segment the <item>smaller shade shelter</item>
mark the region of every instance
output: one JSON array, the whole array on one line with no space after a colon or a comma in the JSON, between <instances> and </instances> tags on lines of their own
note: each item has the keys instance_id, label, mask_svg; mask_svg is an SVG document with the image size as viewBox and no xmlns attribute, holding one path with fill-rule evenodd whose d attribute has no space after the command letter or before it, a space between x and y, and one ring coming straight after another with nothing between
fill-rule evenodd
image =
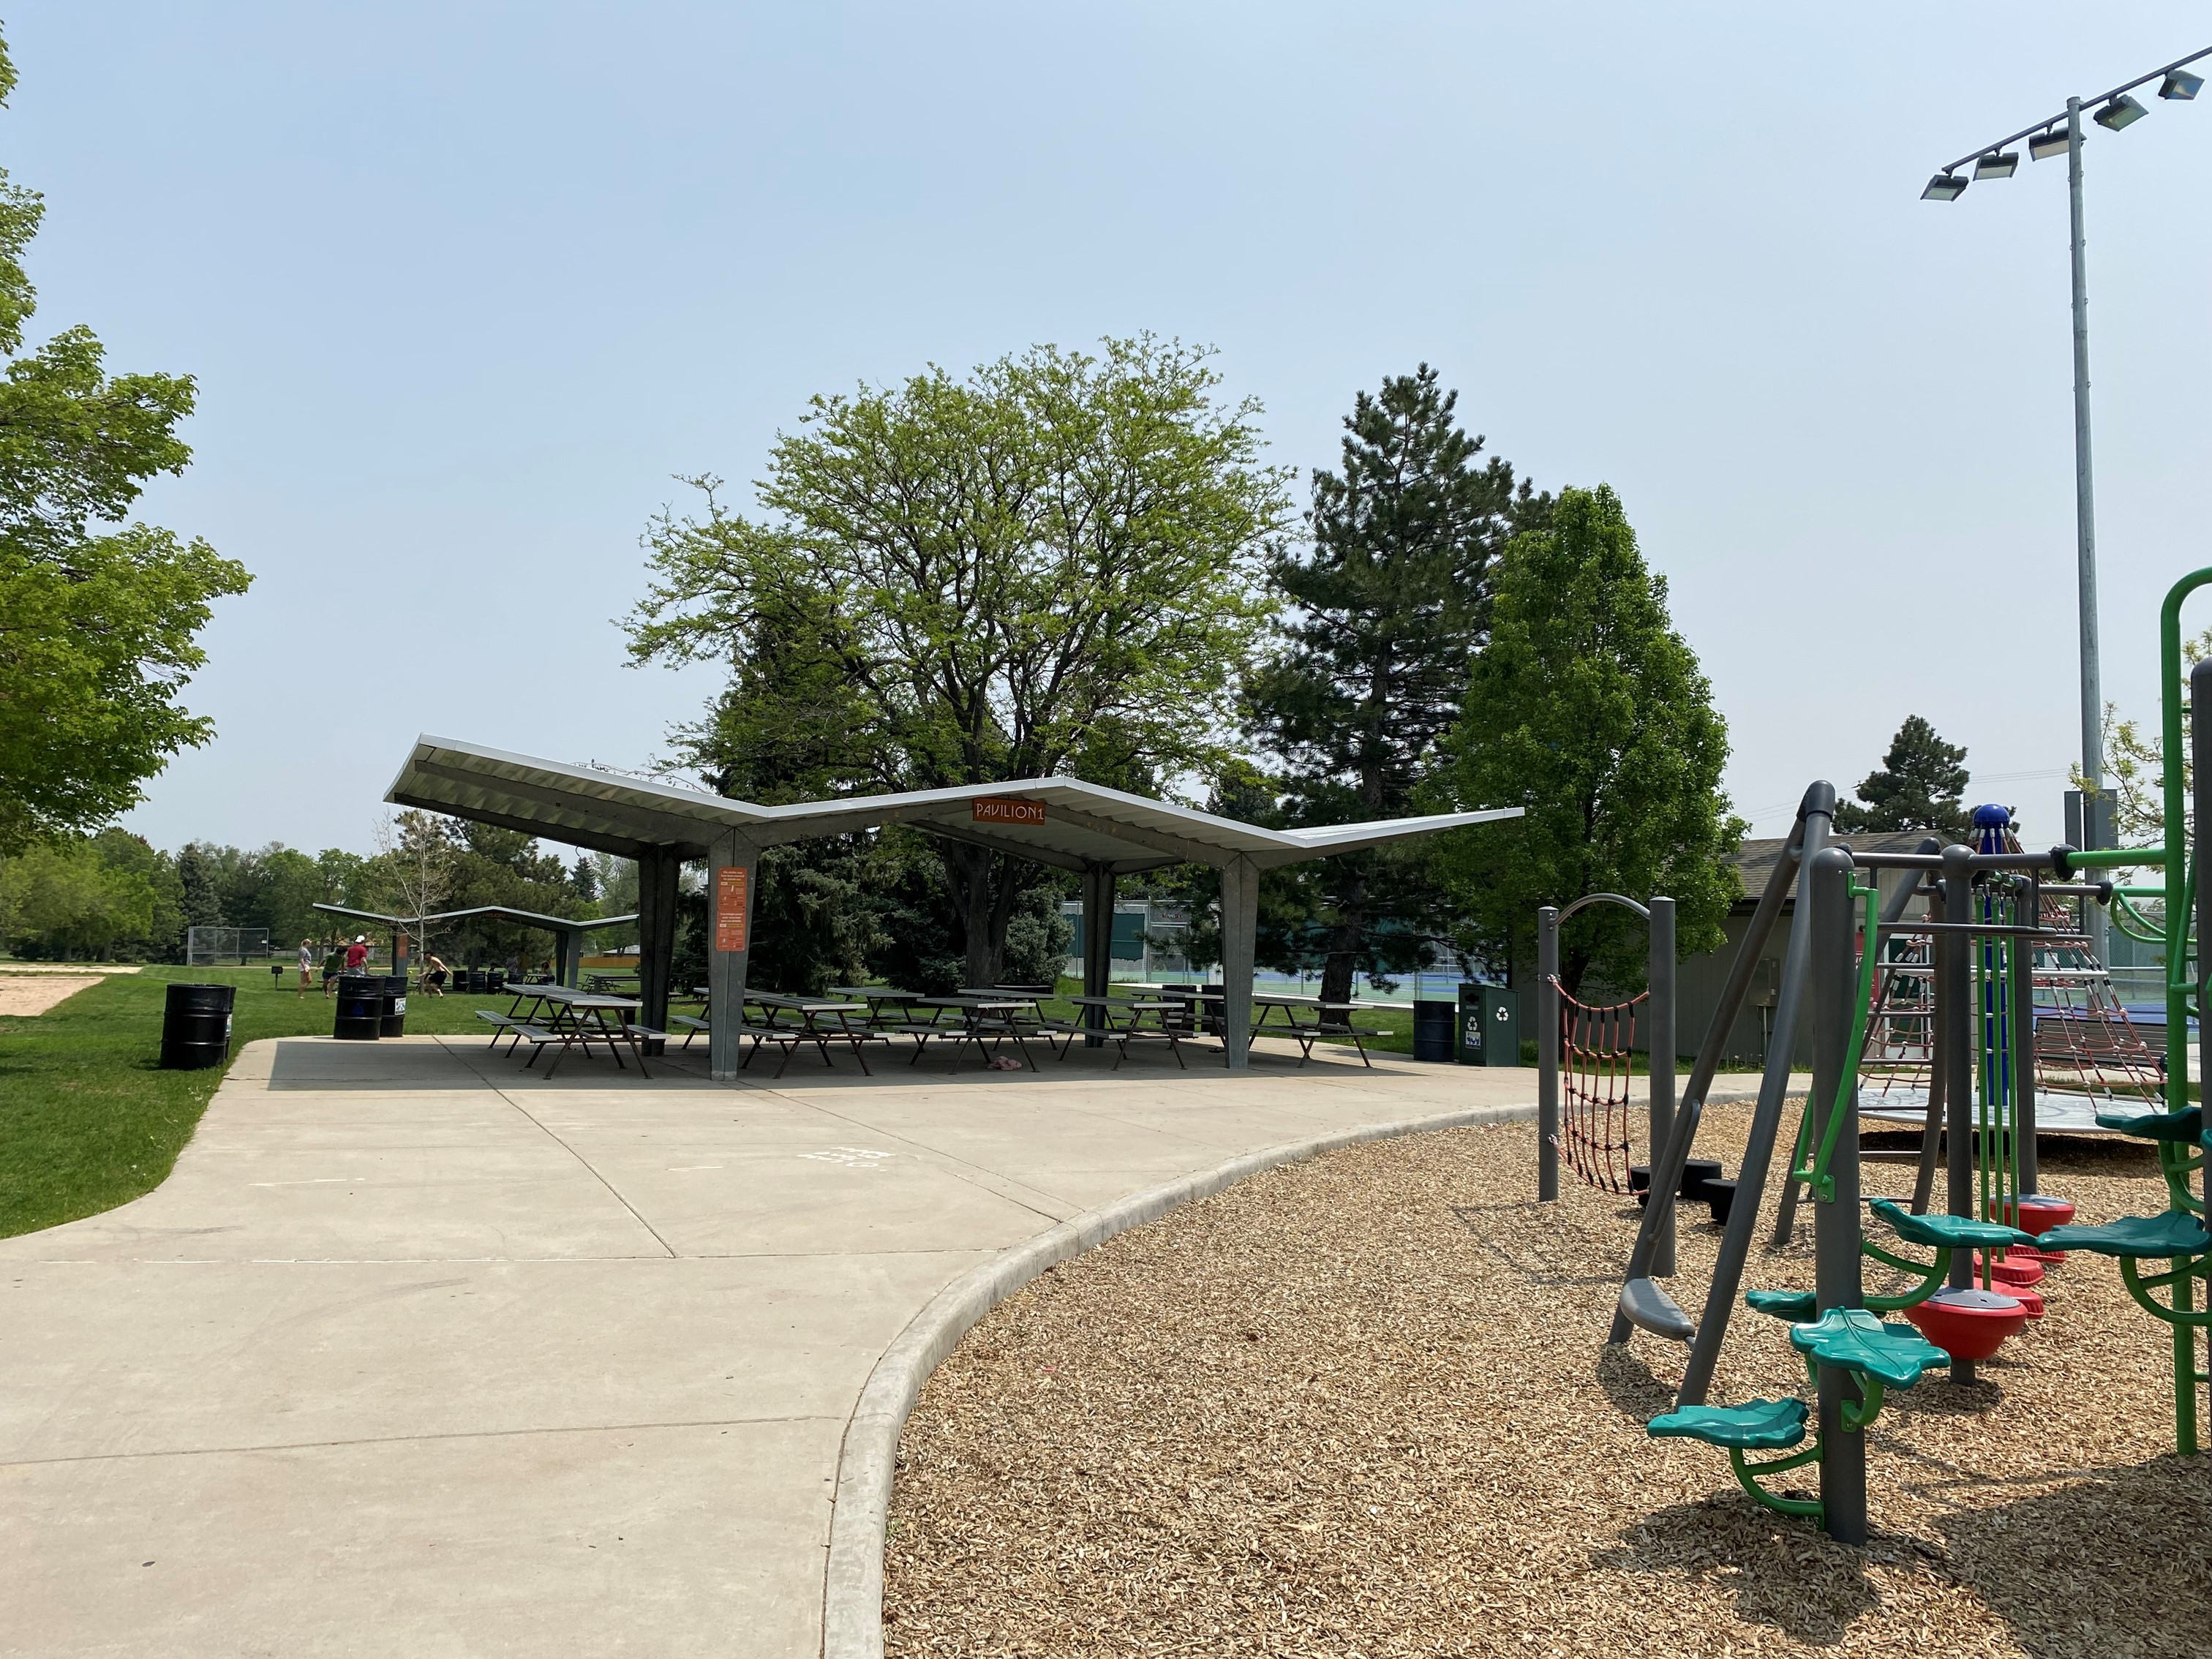
<instances>
[{"instance_id":1,"label":"smaller shade shelter","mask_svg":"<svg viewBox=\"0 0 2212 1659\"><path fill-rule=\"evenodd\" d=\"M646 1023L665 1030L678 873L685 861L704 860L710 878L710 1072L734 1078L741 1056L738 1030L756 908L758 854L764 847L896 823L1079 873L1086 921L1085 992L1106 994L1115 888L1118 878L1188 861L1220 871L1226 1061L1232 1071L1248 1067L1259 875L1268 869L1522 815L1518 806L1279 831L1060 776L769 806L738 801L652 780L423 735L386 793L387 800L636 860L640 874L641 978Z\"/></svg>"},{"instance_id":2,"label":"smaller shade shelter","mask_svg":"<svg viewBox=\"0 0 2212 1659\"><path fill-rule=\"evenodd\" d=\"M556 946L556 977L562 985L579 985L585 935L590 933L634 923L640 920L636 913L614 917L580 919L557 917L501 905L475 907L418 917L411 920L318 902L313 908L328 913L365 919L387 924L393 931L394 972L405 972L404 930L411 927L419 939L428 924L488 915L555 933Z\"/></svg>"}]
</instances>

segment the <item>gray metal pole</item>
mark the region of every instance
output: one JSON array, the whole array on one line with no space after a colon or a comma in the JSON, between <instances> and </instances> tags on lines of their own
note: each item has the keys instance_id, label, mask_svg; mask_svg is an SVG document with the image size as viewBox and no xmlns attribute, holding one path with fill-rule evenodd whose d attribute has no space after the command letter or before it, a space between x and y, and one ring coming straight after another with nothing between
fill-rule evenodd
<instances>
[{"instance_id":1,"label":"gray metal pole","mask_svg":"<svg viewBox=\"0 0 2212 1659\"><path fill-rule=\"evenodd\" d=\"M1811 931L1802 908L1795 919L1775 1012L1772 1039L1714 1274L1678 1395L1678 1406L1705 1404L1727 1326L1738 1297L1789 1088L1799 1012L1807 988ZM1801 872L1810 869L1826 846L1834 809L1833 787L1823 781L1807 793Z\"/></svg>"},{"instance_id":2,"label":"gray metal pole","mask_svg":"<svg viewBox=\"0 0 2212 1659\"><path fill-rule=\"evenodd\" d=\"M1938 1061L1944 1066L1947 1110L1947 1213L1968 1218L1973 1215L1976 1126L1974 1115L1976 1022L1972 975L1972 934L1948 932L1936 935L1937 992L1944 1047ZM1972 921L1971 849L1955 844L1942 850L1946 921L1958 925ZM1972 1284L1971 1251L1954 1251L1948 1283L1961 1289ZM1965 1386L1975 1382L1973 1362L1957 1360L1949 1370L1953 1382Z\"/></svg>"},{"instance_id":3,"label":"gray metal pole","mask_svg":"<svg viewBox=\"0 0 2212 1659\"><path fill-rule=\"evenodd\" d=\"M1648 969L1649 1149L1647 1156L1655 1179L1667 1161L1665 1154L1674 1121L1676 1039L1675 1024L1676 919L1674 900L1654 894L1650 902ZM1668 1206L1653 1252L1650 1272L1655 1277L1671 1276L1675 1271L1675 1221L1674 1206Z\"/></svg>"},{"instance_id":4,"label":"gray metal pole","mask_svg":"<svg viewBox=\"0 0 2212 1659\"><path fill-rule=\"evenodd\" d=\"M1221 868L1222 972L1224 989L1223 1040L1225 1066L1233 1073L1249 1070L1260 872L1249 858L1239 854Z\"/></svg>"},{"instance_id":5,"label":"gray metal pole","mask_svg":"<svg viewBox=\"0 0 2212 1659\"><path fill-rule=\"evenodd\" d=\"M1115 924L1115 876L1109 867L1095 865L1085 867L1082 876L1082 902L1084 912L1084 994L1091 998L1109 995L1113 930ZM1085 1048L1103 1047L1107 1009L1086 1006L1080 1023L1094 1033L1085 1037Z\"/></svg>"},{"instance_id":6,"label":"gray metal pole","mask_svg":"<svg viewBox=\"0 0 2212 1659\"><path fill-rule=\"evenodd\" d=\"M2098 832L2110 819L2109 809L2102 800L2102 708L2096 575L2082 165L2081 100L2069 97L2067 106L2077 538L2077 567L2082 775L2090 794L2084 814L2091 847L2103 844ZM2100 963L2107 962L2106 919L2100 909L2089 918L2090 945Z\"/></svg>"},{"instance_id":7,"label":"gray metal pole","mask_svg":"<svg viewBox=\"0 0 2212 1659\"><path fill-rule=\"evenodd\" d=\"M1836 1131L1836 1151L1827 1172L1832 1185L1827 1196L1813 1192L1817 1302L1820 1311L1863 1306L1856 1080L1843 1075L1855 1002L1851 970L1853 925L1849 888L1854 863L1847 849L1823 849L1807 872L1800 891L1809 890L1811 994L1814 1009L1814 1059L1807 1108L1812 1126L1808 1144L1816 1150L1825 1139L1835 1113L1844 1116ZM1820 1476L1825 1529L1840 1543L1863 1545L1867 1534L1864 1436L1844 1429L1843 1406L1860 1403L1860 1392L1846 1370L1822 1364L1818 1375L1818 1407L1823 1450Z\"/></svg>"},{"instance_id":8,"label":"gray metal pole","mask_svg":"<svg viewBox=\"0 0 2212 1659\"><path fill-rule=\"evenodd\" d=\"M1536 954L1539 1079L1538 1155L1539 1201L1555 1201L1559 1195L1559 1025L1558 929L1559 909L1547 905L1538 912Z\"/></svg>"},{"instance_id":9,"label":"gray metal pole","mask_svg":"<svg viewBox=\"0 0 2212 1659\"><path fill-rule=\"evenodd\" d=\"M1832 812L1833 788L1823 781L1809 787L1753 915L1739 939L1737 955L1686 1083L1678 1093L1677 1132L1665 1158L1667 1170L1654 1162L1652 1197L1646 1205L1623 1282L1650 1276L1661 1232L1672 1228L1680 1175L1693 1143L1703 1103L1760 959L1796 874L1796 855L1803 844L1808 810L1818 800L1824 812ZM1632 1327L1625 1314L1616 1310L1607 1340L1614 1346L1629 1340Z\"/></svg>"}]
</instances>

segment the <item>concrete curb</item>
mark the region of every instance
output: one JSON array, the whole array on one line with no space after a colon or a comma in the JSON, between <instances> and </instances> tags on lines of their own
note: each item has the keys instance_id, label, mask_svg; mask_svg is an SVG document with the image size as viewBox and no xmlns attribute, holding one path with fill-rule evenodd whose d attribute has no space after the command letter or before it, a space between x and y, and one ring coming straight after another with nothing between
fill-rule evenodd
<instances>
[{"instance_id":1,"label":"concrete curb","mask_svg":"<svg viewBox=\"0 0 2212 1659\"><path fill-rule=\"evenodd\" d=\"M878 1361L861 1395L842 1443L828 1548L823 1623L823 1659L883 1659L884 1551L897 1439L928 1376L987 1312L1044 1271L1132 1228L1154 1220L1187 1201L1214 1194L1248 1176L1352 1144L1459 1127L1531 1120L1536 1114L1532 1105L1477 1108L1364 1126L1259 1151L1135 1194L1058 1224L961 1276L926 1304Z\"/></svg>"}]
</instances>

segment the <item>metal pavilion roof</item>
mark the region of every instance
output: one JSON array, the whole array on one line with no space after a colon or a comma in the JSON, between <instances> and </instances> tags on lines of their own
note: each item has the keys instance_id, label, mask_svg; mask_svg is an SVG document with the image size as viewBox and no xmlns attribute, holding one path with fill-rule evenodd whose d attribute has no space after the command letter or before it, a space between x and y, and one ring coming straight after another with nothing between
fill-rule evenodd
<instances>
[{"instance_id":1,"label":"metal pavilion roof","mask_svg":"<svg viewBox=\"0 0 2212 1659\"><path fill-rule=\"evenodd\" d=\"M1522 814L1515 807L1285 831L1273 830L1070 778L1056 777L773 806L757 805L648 780L424 735L387 791L387 800L630 858L650 848L672 848L688 858L703 857L718 838L733 830L762 844L776 844L897 823L1062 867L1104 866L1119 875L1186 861L1219 866L1242 854L1263 869Z\"/></svg>"}]
</instances>

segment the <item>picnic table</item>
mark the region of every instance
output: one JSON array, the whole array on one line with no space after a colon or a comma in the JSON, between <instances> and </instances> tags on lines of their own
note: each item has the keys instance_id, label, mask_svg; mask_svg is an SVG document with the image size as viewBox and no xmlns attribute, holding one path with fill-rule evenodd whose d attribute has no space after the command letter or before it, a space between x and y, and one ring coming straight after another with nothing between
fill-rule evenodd
<instances>
[{"instance_id":1,"label":"picnic table","mask_svg":"<svg viewBox=\"0 0 2212 1659\"><path fill-rule=\"evenodd\" d=\"M643 1006L638 1000L595 994L556 984L512 984L514 999L506 1015L479 1009L477 1016L493 1025L492 1052L503 1037L512 1039L510 1053L527 1042L533 1051L524 1069L530 1069L548 1047L557 1050L544 1075L550 1079L571 1048L580 1048L588 1057L592 1043L603 1041L619 1067L626 1070L621 1050L629 1047L642 1076L648 1076L644 1043L665 1035L637 1024L632 1018ZM618 1017L613 1024L608 1022L610 1013Z\"/></svg>"},{"instance_id":2,"label":"picnic table","mask_svg":"<svg viewBox=\"0 0 2212 1659\"><path fill-rule=\"evenodd\" d=\"M855 1028L849 1017L870 1012L865 1001L749 991L744 994L745 1006L764 1011L763 1020L742 1018L736 1029L740 1039L750 1037L754 1046L740 1066L747 1067L763 1046L772 1044L784 1050L776 1076L781 1078L798 1048L811 1042L817 1047L827 1067L830 1063L829 1045L833 1042L849 1042L865 1075L872 1075L864 1050L865 1042L884 1039L881 1033L866 1024Z\"/></svg>"},{"instance_id":3,"label":"picnic table","mask_svg":"<svg viewBox=\"0 0 2212 1659\"><path fill-rule=\"evenodd\" d=\"M943 1032L954 1051L954 1065L957 1069L959 1045L974 1042L980 1054L988 1042L991 1058L995 1059L1002 1042L1011 1039L1032 1071L1038 1068L1025 1045L1022 1016L1035 1013L1038 998L1032 995L993 993L919 999L915 1006L958 1013L963 1023Z\"/></svg>"},{"instance_id":4,"label":"picnic table","mask_svg":"<svg viewBox=\"0 0 2212 1659\"><path fill-rule=\"evenodd\" d=\"M1310 1061L1316 1042L1326 1037L1349 1037L1365 1066L1373 1068L1362 1039L1389 1035L1379 1028L1356 1027L1352 1023L1352 1013L1366 1005L1351 1000L1328 1000L1316 997L1284 994L1254 996L1253 1002L1256 1011L1251 1033L1254 1037L1274 1032L1267 1029L1269 1012L1279 1010L1282 1012L1281 1032L1302 1047L1301 1067ZM1303 1021L1297 1017L1300 1010L1310 1011L1313 1018Z\"/></svg>"},{"instance_id":5,"label":"picnic table","mask_svg":"<svg viewBox=\"0 0 2212 1659\"><path fill-rule=\"evenodd\" d=\"M1187 1006L1182 1000L1161 998L1121 999L1103 996L1075 996L1068 1000L1079 1009L1100 1011L1103 1023L1097 1027L1085 1023L1066 1027L1074 1035L1097 1036L1117 1045L1116 1071L1127 1057L1129 1042L1143 1038L1158 1038L1166 1041L1181 1069L1188 1069L1180 1050L1180 1040L1191 1033L1186 1020ZM1061 1051L1063 1058L1075 1038L1072 1034Z\"/></svg>"}]
</instances>

